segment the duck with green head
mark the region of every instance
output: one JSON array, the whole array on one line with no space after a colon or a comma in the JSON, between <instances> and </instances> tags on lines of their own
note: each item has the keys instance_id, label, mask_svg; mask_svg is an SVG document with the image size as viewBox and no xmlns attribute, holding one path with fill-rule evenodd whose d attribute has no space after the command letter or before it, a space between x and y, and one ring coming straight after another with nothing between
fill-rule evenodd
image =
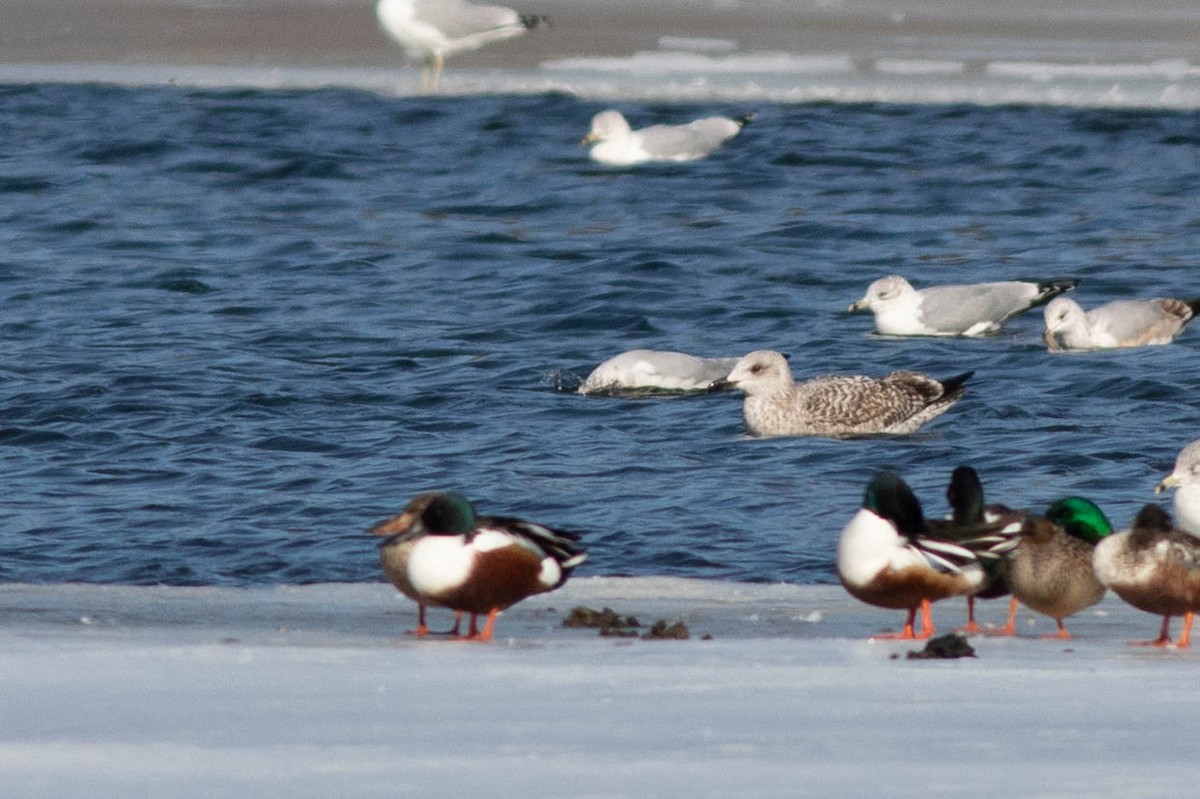
<instances>
[{"instance_id":1,"label":"duck with green head","mask_svg":"<svg viewBox=\"0 0 1200 799\"><path fill-rule=\"evenodd\" d=\"M1008 624L998 634L1015 634L1015 619L1018 602L1055 620L1058 630L1051 637L1066 639L1071 638L1063 620L1099 602L1105 594L1105 587L1097 577L1092 564L1093 553L1098 543L1113 532L1111 522L1096 504L1082 497L1072 496L1054 501L1042 517L1030 515L1021 531L1018 545L1009 555L1006 567L1007 580L1013 596Z\"/></svg>"},{"instance_id":2,"label":"duck with green head","mask_svg":"<svg viewBox=\"0 0 1200 799\"><path fill-rule=\"evenodd\" d=\"M470 614L469 640L490 640L498 613L527 597L560 587L588 554L577 543L577 535L511 517L477 516L474 505L465 497L455 492L430 492L415 497L401 513L370 528L370 533L387 537L379 547L384 572L399 591L419 604L419 622L415 634L426 635L425 608L431 605ZM487 621L482 631L477 628L478 616L487 614Z\"/></svg>"},{"instance_id":3,"label":"duck with green head","mask_svg":"<svg viewBox=\"0 0 1200 799\"><path fill-rule=\"evenodd\" d=\"M952 509L952 518L944 520L929 520L930 528L936 536L962 542L994 536L1010 540L1024 522L1025 513L995 503L985 504L983 486L975 469L969 466L959 466L953 471L945 495ZM975 603L977 599L993 599L1010 594L1006 573L1007 557L982 559L985 580L977 591L967 595L968 617L967 624L959 628L959 632L978 633L983 631L975 616Z\"/></svg>"}]
</instances>

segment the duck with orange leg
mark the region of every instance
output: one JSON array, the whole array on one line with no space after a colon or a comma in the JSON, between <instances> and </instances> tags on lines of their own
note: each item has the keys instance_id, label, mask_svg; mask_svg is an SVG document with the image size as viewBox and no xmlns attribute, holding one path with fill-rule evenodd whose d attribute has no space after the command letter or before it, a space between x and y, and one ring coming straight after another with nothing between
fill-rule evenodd
<instances>
[{"instance_id":1,"label":"duck with orange leg","mask_svg":"<svg viewBox=\"0 0 1200 799\"><path fill-rule=\"evenodd\" d=\"M968 595L979 590L987 579L980 561L1000 557L1016 543L1002 534L955 542L932 537L918 500L904 481L891 471L882 471L873 477L866 490L862 507L843 529L838 545L837 572L842 585L857 599L879 607L908 610L902 633L875 637L910 639L928 639L935 631L931 616L931 603L948 597ZM918 607L922 615L922 630L918 633L914 628Z\"/></svg>"},{"instance_id":2,"label":"duck with orange leg","mask_svg":"<svg viewBox=\"0 0 1200 799\"><path fill-rule=\"evenodd\" d=\"M998 634L1015 634L1015 620L1019 603L1055 620L1057 631L1044 637L1071 639L1064 620L1100 602L1106 592L1093 567L1093 554L1097 545L1113 532L1112 524L1096 504L1082 497L1072 496L1054 501L1043 516L1029 515L1020 532L1018 545L1007 558L1006 573L1013 600L1007 625Z\"/></svg>"},{"instance_id":3,"label":"duck with orange leg","mask_svg":"<svg viewBox=\"0 0 1200 799\"><path fill-rule=\"evenodd\" d=\"M1190 634L1195 611L1200 608L1200 538L1174 526L1169 514L1156 505L1148 504L1136 516L1131 528L1108 537L1097 545L1093 556L1096 573L1100 581L1130 605L1146 612L1163 616L1159 638L1136 644L1184 649L1190 646ZM1170 619L1180 615L1184 617L1183 628L1178 639L1172 643L1170 636Z\"/></svg>"},{"instance_id":4,"label":"duck with orange leg","mask_svg":"<svg viewBox=\"0 0 1200 799\"><path fill-rule=\"evenodd\" d=\"M587 553L579 545L575 534L510 517L478 516L471 501L455 492L429 492L413 498L403 512L372 527L370 533L388 537L380 544L380 557L385 574L400 592L418 604L419 624L414 634L428 634L425 618L426 606L442 607L471 615L467 640L490 641L498 613L532 595L554 590L563 584L574 569L586 559ZM482 631L478 627L478 616L488 616Z\"/></svg>"},{"instance_id":5,"label":"duck with orange leg","mask_svg":"<svg viewBox=\"0 0 1200 799\"><path fill-rule=\"evenodd\" d=\"M1007 537L1019 530L1024 521L1025 514L999 504L985 504L983 486L975 469L969 466L959 466L953 471L945 495L952 509L952 517L943 520L929 519L929 528L931 536L956 541L976 539L982 536L999 533ZM975 615L976 599L996 599L1010 594L1006 573L1007 558L997 557L980 561L986 577L979 589L967 595L968 620L957 632L971 634L984 632Z\"/></svg>"}]
</instances>

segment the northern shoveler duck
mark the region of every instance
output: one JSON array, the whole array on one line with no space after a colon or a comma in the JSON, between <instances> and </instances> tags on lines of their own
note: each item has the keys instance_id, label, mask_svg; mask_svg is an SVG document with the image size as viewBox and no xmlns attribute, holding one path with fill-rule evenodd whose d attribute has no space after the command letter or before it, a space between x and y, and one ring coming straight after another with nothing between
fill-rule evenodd
<instances>
[{"instance_id":1,"label":"northern shoveler duck","mask_svg":"<svg viewBox=\"0 0 1200 799\"><path fill-rule=\"evenodd\" d=\"M973 337L997 333L1008 320L1046 302L1076 286L1077 280L1059 280L1043 282L1015 281L933 286L917 290L902 276L892 275L873 281L861 299L849 306L848 312L870 311L874 314L876 331L882 335L903 336L954 336Z\"/></svg>"},{"instance_id":2,"label":"northern shoveler duck","mask_svg":"<svg viewBox=\"0 0 1200 799\"><path fill-rule=\"evenodd\" d=\"M967 595L979 590L987 579L980 559L1000 557L1013 543L1010 538L994 537L973 541L953 542L932 537L918 500L903 480L889 470L874 475L866 490L862 507L843 529L838 545L837 572L842 584L852 596L866 603L887 608L906 609L908 613L902 632L896 635L880 636L908 639L930 637L935 631L931 616L931 602L953 596ZM917 608L922 611L922 631L918 634L913 630Z\"/></svg>"},{"instance_id":3,"label":"northern shoveler duck","mask_svg":"<svg viewBox=\"0 0 1200 799\"><path fill-rule=\"evenodd\" d=\"M1098 579L1092 565L1093 552L1098 543L1113 532L1112 525L1101 509L1090 500L1073 496L1054 501L1042 518L1030 513L1021 529L1017 547L1009 554L1006 566L1006 578L1013 595L1008 623L998 634L1015 634L1015 619L1018 602L1055 620L1058 630L1051 637L1066 639L1071 638L1063 620L1099 602L1105 594L1105 588Z\"/></svg>"},{"instance_id":4,"label":"northern shoveler duck","mask_svg":"<svg viewBox=\"0 0 1200 799\"><path fill-rule=\"evenodd\" d=\"M1137 643L1154 646L1170 646L1170 618L1182 614L1185 619L1180 636L1173 644L1179 648L1189 647L1194 613L1200 606L1200 538L1174 526L1168 513L1156 505L1148 504L1137 515L1130 529L1107 537L1097 545L1093 557L1094 567L1100 581L1128 603L1141 610L1164 616L1158 639Z\"/></svg>"},{"instance_id":5,"label":"northern shoveler duck","mask_svg":"<svg viewBox=\"0 0 1200 799\"><path fill-rule=\"evenodd\" d=\"M994 534L1009 536L1019 531L1025 514L998 504L985 505L983 487L976 470L969 466L958 466L952 473L945 495L952 509L952 518L944 520L929 520L930 531L935 537L958 541L967 541ZM985 558L981 563L986 579L977 591L967 595L968 621L959 631L967 633L983 632L975 617L975 599L991 599L1003 597L1010 593L1006 575L1007 558Z\"/></svg>"},{"instance_id":6,"label":"northern shoveler duck","mask_svg":"<svg viewBox=\"0 0 1200 799\"><path fill-rule=\"evenodd\" d=\"M780 352L759 349L742 357L726 377L712 382L709 391L736 388L746 393L743 414L748 431L754 436L813 436L840 437L882 434L909 434L946 411L963 395L971 371L943 381L915 372L898 370L883 377L826 375L796 383L785 358Z\"/></svg>"},{"instance_id":7,"label":"northern shoveler duck","mask_svg":"<svg viewBox=\"0 0 1200 799\"><path fill-rule=\"evenodd\" d=\"M1200 440L1192 442L1182 449L1177 457L1173 471L1156 486L1155 494L1168 489L1176 489L1173 502L1174 513L1180 527L1194 534L1200 535Z\"/></svg>"},{"instance_id":8,"label":"northern shoveler duck","mask_svg":"<svg viewBox=\"0 0 1200 799\"><path fill-rule=\"evenodd\" d=\"M529 596L558 588L586 557L574 534L510 517L477 516L475 506L464 496L451 492L428 492L415 497L403 512L372 527L370 533L388 537L380 545L381 562L386 575L399 591L419 605L418 635L428 634L424 607L431 605L471 614L468 639L491 640L497 613ZM477 629L477 616L488 615L483 631Z\"/></svg>"}]
</instances>

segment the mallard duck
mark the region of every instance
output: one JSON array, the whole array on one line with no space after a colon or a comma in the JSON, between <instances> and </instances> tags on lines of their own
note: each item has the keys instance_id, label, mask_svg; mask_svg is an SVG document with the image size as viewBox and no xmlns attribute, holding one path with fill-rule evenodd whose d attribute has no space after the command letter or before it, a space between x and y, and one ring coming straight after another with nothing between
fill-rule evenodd
<instances>
[{"instance_id":1,"label":"mallard duck","mask_svg":"<svg viewBox=\"0 0 1200 799\"><path fill-rule=\"evenodd\" d=\"M1097 544L1112 532L1112 525L1099 507L1088 499L1072 496L1053 502L1043 517L1029 515L1021 529L1018 546L1008 555L1005 575L1014 598L1008 624L999 633L1015 634L1016 602L1022 603L1039 613L1055 619L1057 630L1053 637L1067 640L1071 637L1064 624L1064 619L1099 602L1104 596L1105 588L1097 578L1092 565L1093 551Z\"/></svg>"},{"instance_id":2,"label":"mallard duck","mask_svg":"<svg viewBox=\"0 0 1200 799\"><path fill-rule=\"evenodd\" d=\"M1183 629L1174 644L1177 648L1189 647L1194 613L1200 606L1200 539L1174 526L1168 513L1156 505L1148 504L1137 514L1130 529L1108 536L1096 546L1093 559L1096 574L1100 581L1128 603L1141 610L1164 616L1159 638L1140 644L1155 646L1170 646L1170 620L1172 616L1184 615Z\"/></svg>"},{"instance_id":3,"label":"mallard duck","mask_svg":"<svg viewBox=\"0 0 1200 799\"><path fill-rule=\"evenodd\" d=\"M903 480L889 470L874 475L866 490L862 506L842 531L837 550L837 573L842 584L851 595L863 602L885 608L906 609L908 613L901 633L882 637L927 638L935 632L931 616L931 603L948 597L972 594L984 585L987 578L980 559L999 557L1012 542L1000 538L979 542L953 542L932 537L918 500ZM919 634L913 630L918 607L922 613L922 628Z\"/></svg>"},{"instance_id":4,"label":"mallard duck","mask_svg":"<svg viewBox=\"0 0 1200 799\"><path fill-rule=\"evenodd\" d=\"M813 436L840 437L879 434L909 434L949 409L965 392L965 384L974 372L968 372L943 381L912 371L897 371L882 377L825 375L796 383L785 358L780 352L759 349L742 357L725 378L714 381L709 387L710 391L736 388L746 393L743 414L748 431L754 436Z\"/></svg>"},{"instance_id":5,"label":"mallard duck","mask_svg":"<svg viewBox=\"0 0 1200 799\"><path fill-rule=\"evenodd\" d=\"M385 573L399 591L419 604L419 623L415 633L426 635L425 606L432 605L470 614L469 639L490 640L498 613L527 597L561 587L574 568L584 561L587 553L578 544L576 535L511 517L477 516L474 505L463 495L451 492L431 492L416 496L401 513L370 528L372 534L388 537L380 545L381 562ZM487 621L482 631L477 628L477 616L487 614Z\"/></svg>"}]
</instances>

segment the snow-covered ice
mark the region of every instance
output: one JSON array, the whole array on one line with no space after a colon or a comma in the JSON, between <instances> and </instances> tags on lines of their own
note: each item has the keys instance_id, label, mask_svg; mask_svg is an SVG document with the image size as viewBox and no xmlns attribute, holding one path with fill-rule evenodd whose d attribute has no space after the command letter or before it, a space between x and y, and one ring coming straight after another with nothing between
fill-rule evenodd
<instances>
[{"instance_id":1,"label":"snow-covered ice","mask_svg":"<svg viewBox=\"0 0 1200 799\"><path fill-rule=\"evenodd\" d=\"M382 583L248 589L61 585L0 587L5 623L0 633L0 770L5 796L174 797L485 796L797 796L1156 797L1192 795L1197 731L1196 653L1127 647L1126 640L1152 638L1159 621L1110 597L1073 621L1074 641L1040 640L1054 623L1023 614L1020 639L972 638L977 658L946 661L905 659L918 643L868 640L871 633L899 624L902 615L859 604L837 586L756 585L671 578L577 578L559 592L532 598L502 615L493 645L410 638L416 607ZM688 642L601 638L594 630L564 629L560 619L580 604L634 615L643 621L684 619L693 634ZM935 619L945 632L964 619L961 601L935 605ZM1002 602L984 604L981 617L1001 621ZM435 629L451 619L434 611Z\"/></svg>"}]
</instances>

